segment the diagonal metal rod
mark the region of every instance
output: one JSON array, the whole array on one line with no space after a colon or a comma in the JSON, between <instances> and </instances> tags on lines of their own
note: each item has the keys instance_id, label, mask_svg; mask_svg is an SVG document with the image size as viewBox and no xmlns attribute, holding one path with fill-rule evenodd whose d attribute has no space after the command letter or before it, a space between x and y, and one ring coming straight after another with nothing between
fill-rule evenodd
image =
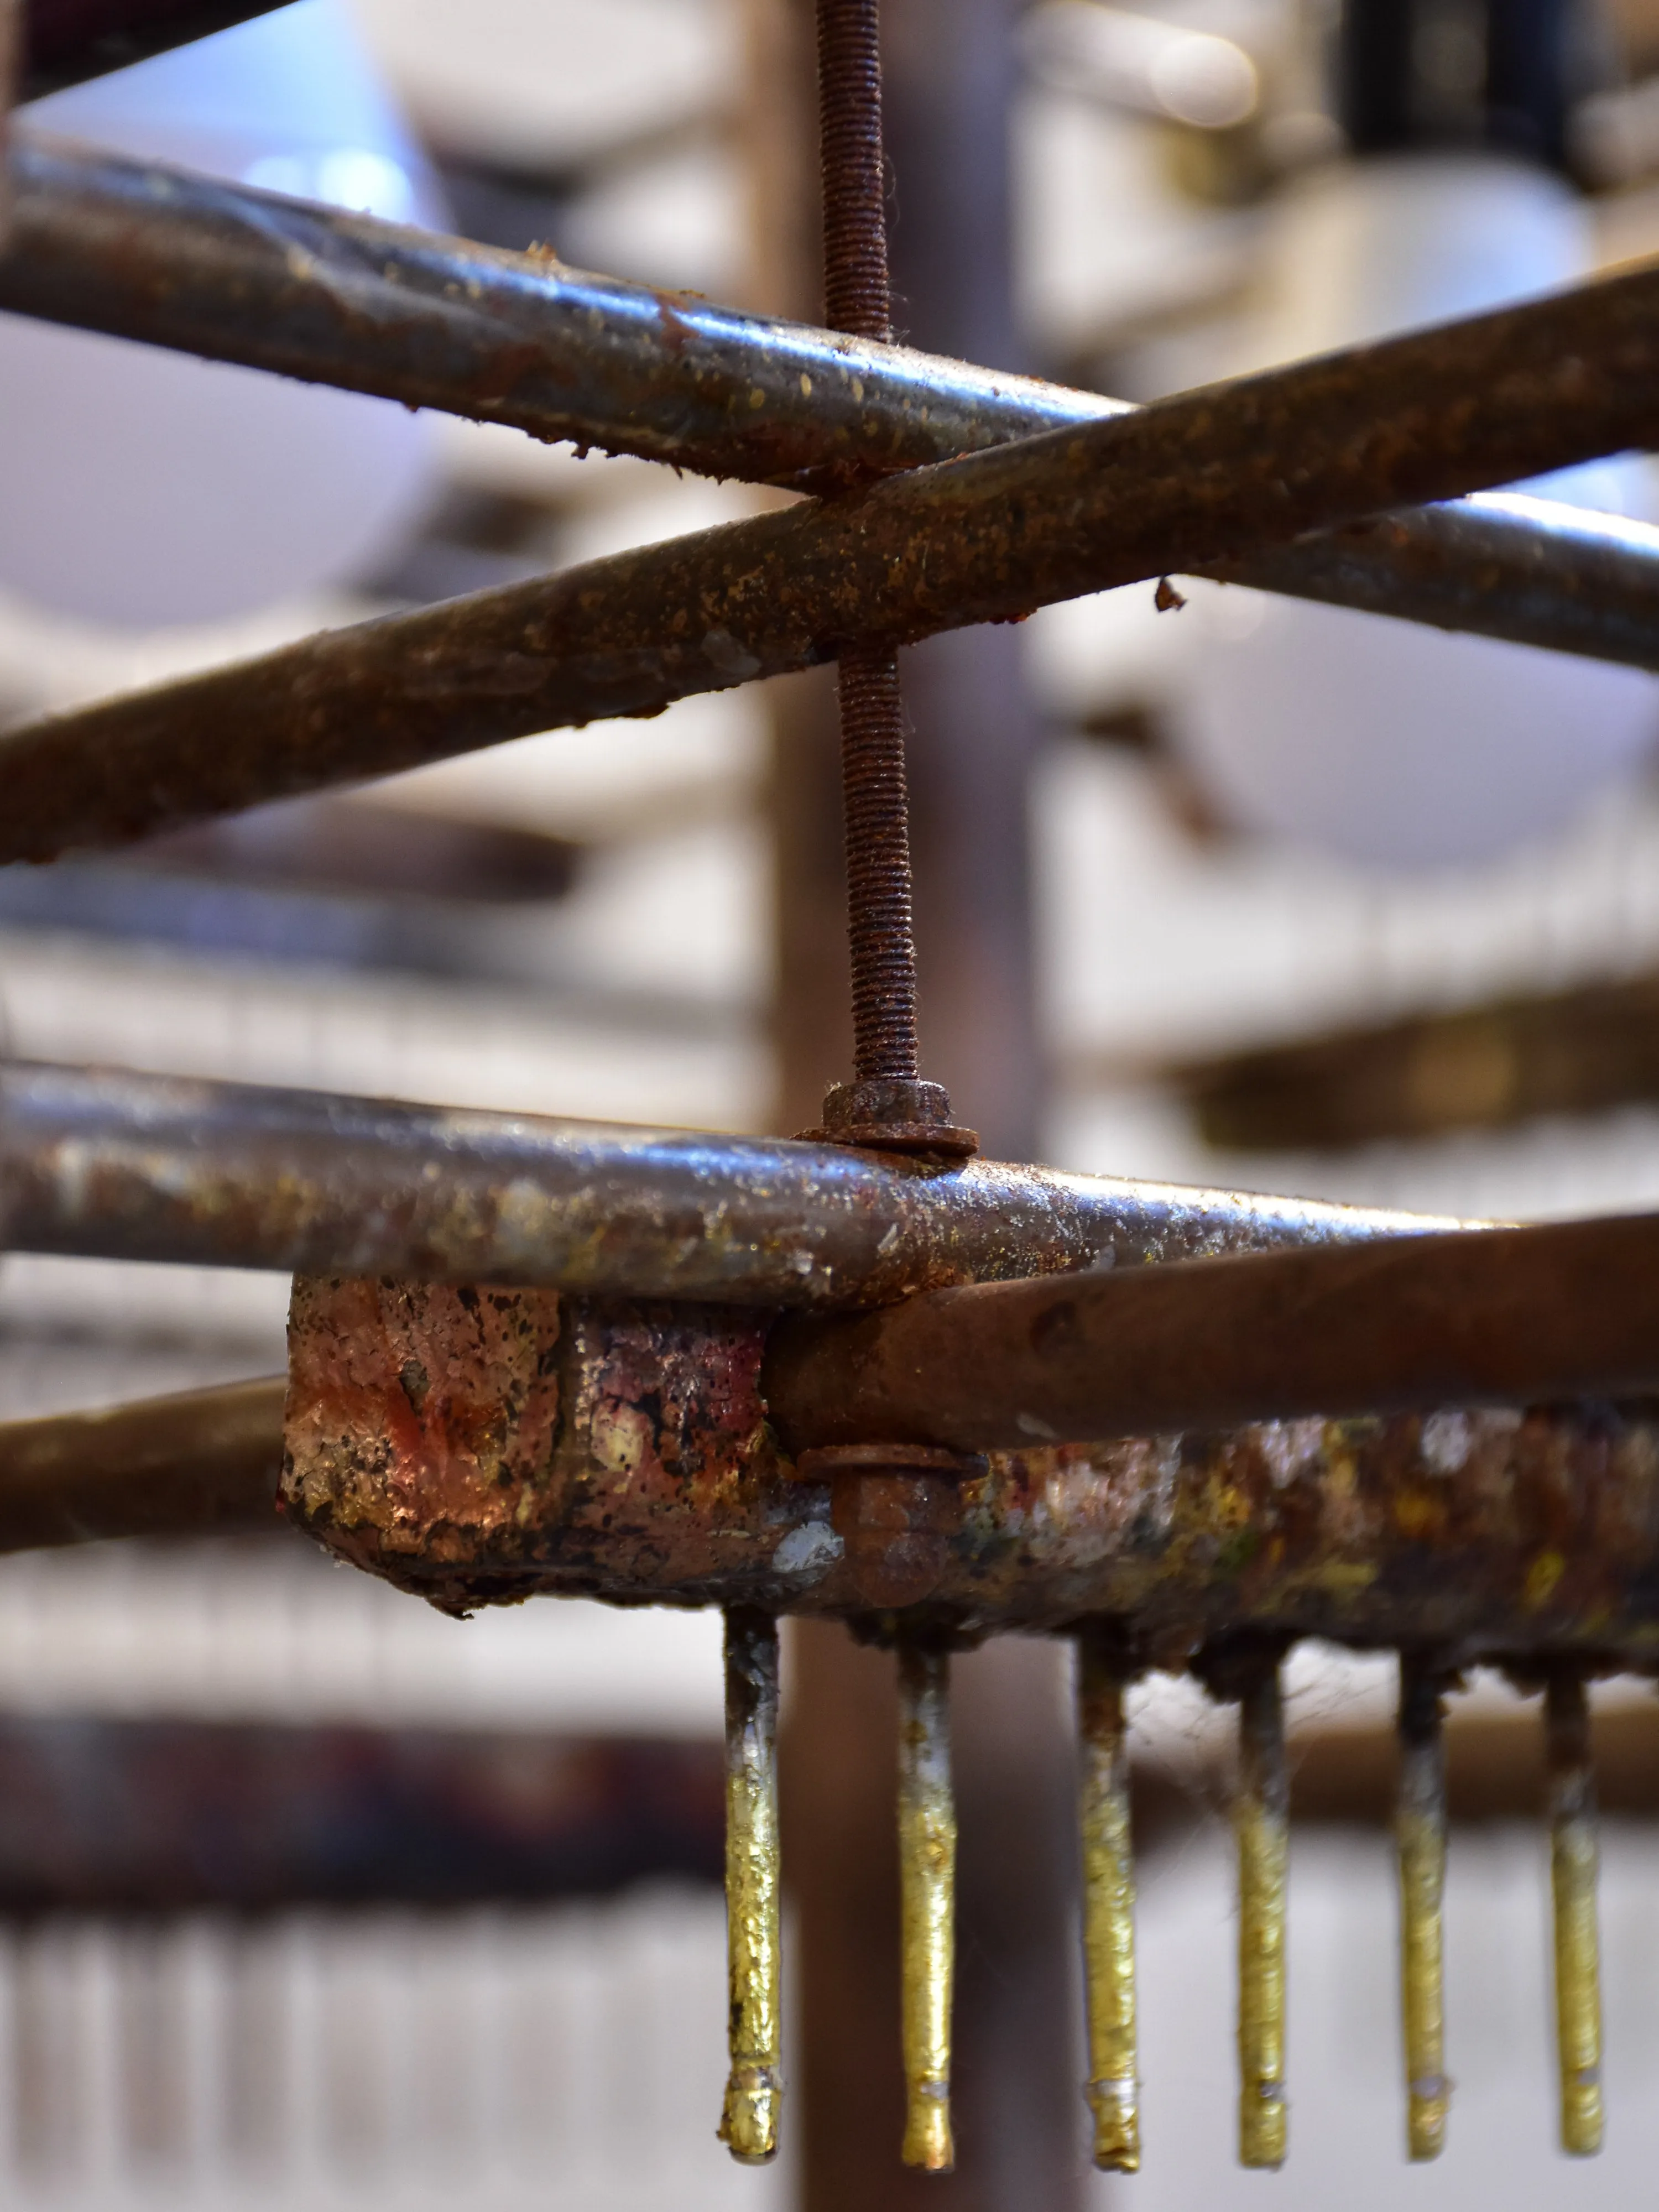
<instances>
[{"instance_id":1,"label":"diagonal metal rod","mask_svg":"<svg viewBox=\"0 0 1659 2212\"><path fill-rule=\"evenodd\" d=\"M1646 1393L1659 1384L1659 1213L1419 1237L1323 1251L1261 1253L1066 1281L1005 1282L932 1292L878 1314L782 1327L769 1349L764 1386L773 1419L787 1449L872 1443L927 1446L970 1453L1024 1445L1229 1427L1243 1422L1550 1401Z\"/></svg>"},{"instance_id":2,"label":"diagonal metal rod","mask_svg":"<svg viewBox=\"0 0 1659 2212\"><path fill-rule=\"evenodd\" d=\"M7 793L0 857L40 859L465 751L514 736L605 716L655 713L672 699L824 661L856 640L896 643L1169 572L1199 570L1392 507L1450 496L1641 444L1659 419L1659 270L1644 270L1491 315L1304 363L887 479L857 497L805 504L527 583L315 637L257 659L28 726L0 740L0 771Z\"/></svg>"},{"instance_id":3,"label":"diagonal metal rod","mask_svg":"<svg viewBox=\"0 0 1659 2212\"><path fill-rule=\"evenodd\" d=\"M662 459L698 473L808 486L854 471L892 472L1130 410L1124 402L793 324L741 314L704 301L574 270L538 255L511 254L168 169L33 142L13 149L17 230L0 264L0 308L516 427L532 435ZM1261 587L1647 667L1659 662L1659 532L1544 502L1421 510L1255 556L1230 573Z\"/></svg>"}]
</instances>

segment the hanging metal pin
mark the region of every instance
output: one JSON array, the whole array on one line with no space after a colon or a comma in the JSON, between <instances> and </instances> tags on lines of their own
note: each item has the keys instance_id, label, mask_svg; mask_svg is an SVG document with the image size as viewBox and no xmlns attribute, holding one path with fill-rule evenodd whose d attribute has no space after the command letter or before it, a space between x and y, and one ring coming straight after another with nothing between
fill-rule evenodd
<instances>
[{"instance_id":1,"label":"hanging metal pin","mask_svg":"<svg viewBox=\"0 0 1659 2212\"><path fill-rule=\"evenodd\" d=\"M1545 1693L1553 1918L1556 2019L1560 2090L1561 2148L1573 2155L1595 2155L1602 2147L1601 2028L1596 1889L1598 1862L1596 1811L1585 1683L1578 1673L1564 1669L1548 1676Z\"/></svg>"},{"instance_id":2,"label":"hanging metal pin","mask_svg":"<svg viewBox=\"0 0 1659 2212\"><path fill-rule=\"evenodd\" d=\"M778 1634L770 1615L734 1607L725 1617L726 1765L726 1886L728 1941L728 2034L730 2069L718 2134L738 2163L758 2166L770 2161L777 2149L781 2092L781 1892L776 1751L779 1692Z\"/></svg>"},{"instance_id":3,"label":"hanging metal pin","mask_svg":"<svg viewBox=\"0 0 1659 2212\"><path fill-rule=\"evenodd\" d=\"M1239 1949L1238 1957L1239 2160L1246 2167L1276 2168L1283 2163L1288 2142L1285 2076L1285 1923L1289 1820L1279 1671L1275 1661L1247 1682L1239 1698L1240 1776L1235 1816L1238 1870Z\"/></svg>"},{"instance_id":4,"label":"hanging metal pin","mask_svg":"<svg viewBox=\"0 0 1659 2212\"><path fill-rule=\"evenodd\" d=\"M902 2035L908 2106L902 2154L904 2164L934 2172L949 2172L955 2163L950 2108L951 2033L954 1972L957 1829L950 1761L948 1655L938 1649L902 1643L897 1656L900 1718L898 1810L902 1941Z\"/></svg>"},{"instance_id":5,"label":"hanging metal pin","mask_svg":"<svg viewBox=\"0 0 1659 2212\"><path fill-rule=\"evenodd\" d=\"M1125 1680L1121 1651L1115 1638L1086 1630L1078 1638L1079 1813L1083 1889L1083 1940L1090 2073L1085 2094L1094 2118L1094 2163L1102 2169L1134 2173L1140 2163L1134 1940L1135 1893L1124 1713Z\"/></svg>"},{"instance_id":6,"label":"hanging metal pin","mask_svg":"<svg viewBox=\"0 0 1659 2212\"><path fill-rule=\"evenodd\" d=\"M1401 2015L1407 2100L1407 2153L1413 2161L1435 2159L1444 2147L1449 2090L1444 2071L1443 1907L1447 1839L1443 1709L1444 1672L1423 1658L1401 1655L1398 1729L1400 1763L1395 1826L1401 1903Z\"/></svg>"}]
</instances>

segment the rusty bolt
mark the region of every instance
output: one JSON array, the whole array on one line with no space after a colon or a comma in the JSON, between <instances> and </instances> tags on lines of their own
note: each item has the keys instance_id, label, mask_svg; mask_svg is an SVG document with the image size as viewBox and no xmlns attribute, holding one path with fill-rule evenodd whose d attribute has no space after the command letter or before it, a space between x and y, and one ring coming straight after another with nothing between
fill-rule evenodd
<instances>
[{"instance_id":1,"label":"rusty bolt","mask_svg":"<svg viewBox=\"0 0 1659 2212\"><path fill-rule=\"evenodd\" d=\"M844 1543L846 1565L860 1597L875 1610L894 1610L920 1602L935 1589L945 1572L951 1540L961 1526L960 1480L983 1468L983 1461L927 1447L855 1445L804 1450L794 1463L797 1479L830 1485L832 1526Z\"/></svg>"}]
</instances>

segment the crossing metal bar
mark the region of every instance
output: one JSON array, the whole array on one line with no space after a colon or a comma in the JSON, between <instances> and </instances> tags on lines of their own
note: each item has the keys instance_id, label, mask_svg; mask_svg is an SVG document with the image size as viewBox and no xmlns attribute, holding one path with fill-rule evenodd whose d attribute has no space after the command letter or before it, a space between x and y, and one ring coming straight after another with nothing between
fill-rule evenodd
<instances>
[{"instance_id":1,"label":"crossing metal bar","mask_svg":"<svg viewBox=\"0 0 1659 2212\"><path fill-rule=\"evenodd\" d=\"M773 1418L787 1447L872 1443L927 1446L968 1453L1016 1448L1032 1437L1060 1441L1231 1426L1239 1422L1642 1395L1659 1389L1659 1213L1415 1237L1342 1249L1262 1253L1074 1280L991 1284L928 1294L889 1311L781 1330L769 1357L765 1388Z\"/></svg>"},{"instance_id":2,"label":"crossing metal bar","mask_svg":"<svg viewBox=\"0 0 1659 2212\"><path fill-rule=\"evenodd\" d=\"M118 843L169 825L401 769L544 729L657 711L674 699L824 661L854 638L901 642L1165 573L1201 569L1382 510L1455 495L1640 444L1659 415L1659 272L1650 269L1509 310L1292 366L885 479L856 497L806 503L526 583L318 635L258 659L35 724L0 739L0 771L7 793L0 860L50 858L66 849Z\"/></svg>"},{"instance_id":3,"label":"crossing metal bar","mask_svg":"<svg viewBox=\"0 0 1659 2212\"><path fill-rule=\"evenodd\" d=\"M10 1062L0 1066L0 1245L14 1249L277 1269L543 1285L588 1293L740 1303L760 1310L884 1302L936 1284L1123 1264L1280 1243L1401 1234L1419 1224L1413 1216L1071 1175L979 1160L951 1169L828 1145L569 1121L112 1071Z\"/></svg>"},{"instance_id":4,"label":"crossing metal bar","mask_svg":"<svg viewBox=\"0 0 1659 2212\"><path fill-rule=\"evenodd\" d=\"M806 487L855 473L890 473L1132 410L1121 401L773 319L568 268L548 255L509 253L194 175L33 140L12 153L17 231L0 264L0 308L518 428L534 437L644 456L700 473ZM1649 667L1659 665L1659 531L1540 501L1500 501L1396 514L1324 541L1255 554L1233 574L1263 588Z\"/></svg>"}]
</instances>

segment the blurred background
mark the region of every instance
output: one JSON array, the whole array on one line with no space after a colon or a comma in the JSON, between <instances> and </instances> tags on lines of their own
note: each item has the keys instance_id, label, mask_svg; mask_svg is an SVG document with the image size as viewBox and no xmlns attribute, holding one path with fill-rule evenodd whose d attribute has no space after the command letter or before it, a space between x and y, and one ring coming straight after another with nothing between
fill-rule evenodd
<instances>
[{"instance_id":1,"label":"blurred background","mask_svg":"<svg viewBox=\"0 0 1659 2212\"><path fill-rule=\"evenodd\" d=\"M1015 1644L960 1665L962 2170L946 2184L898 2172L889 1700L884 1662L818 1629L791 1645L786 1815L795 1909L789 2150L768 2173L733 2170L713 2139L724 2064L716 1620L551 1603L455 1624L277 1537L193 1547L106 1547L0 1563L0 2177L16 2203L738 2207L1215 2203L1645 2203L1659 2134L1659 1737L1646 1688L1601 1687L1610 2148L1588 2169L1556 2155L1551 2113L1541 1775L1530 1707L1482 1677L1452 1726L1451 2148L1437 2169L1404 2165L1387 1836L1391 1668L1312 1650L1295 1659L1291 2165L1269 2182L1233 2170L1226 1718L1177 1682L1136 1693L1146 2171L1110 2185L1085 2172L1072 1914L1065 1655ZM1165 612L1146 585L908 654L927 1060L994 1153L1090 1170L1516 1217L1659 1202L1659 691L1646 676L1185 580ZM566 732L107 856L0 871L0 1018L9 1053L570 1115L791 1132L846 1069L833 690L816 677L680 704L659 719ZM888 0L888 102L898 323L913 343L1140 399L1492 303L1659 251L1659 6L1652 0ZM810 8L799 0L302 0L227 32L30 100L19 125L816 320ZM757 494L0 316L0 714L15 720L300 635L753 512ZM287 1285L270 1278L8 1256L0 1265L0 1419L88 1406L281 1368ZM1650 465L1632 457L1522 489L1642 518L1659 515Z\"/></svg>"}]
</instances>

